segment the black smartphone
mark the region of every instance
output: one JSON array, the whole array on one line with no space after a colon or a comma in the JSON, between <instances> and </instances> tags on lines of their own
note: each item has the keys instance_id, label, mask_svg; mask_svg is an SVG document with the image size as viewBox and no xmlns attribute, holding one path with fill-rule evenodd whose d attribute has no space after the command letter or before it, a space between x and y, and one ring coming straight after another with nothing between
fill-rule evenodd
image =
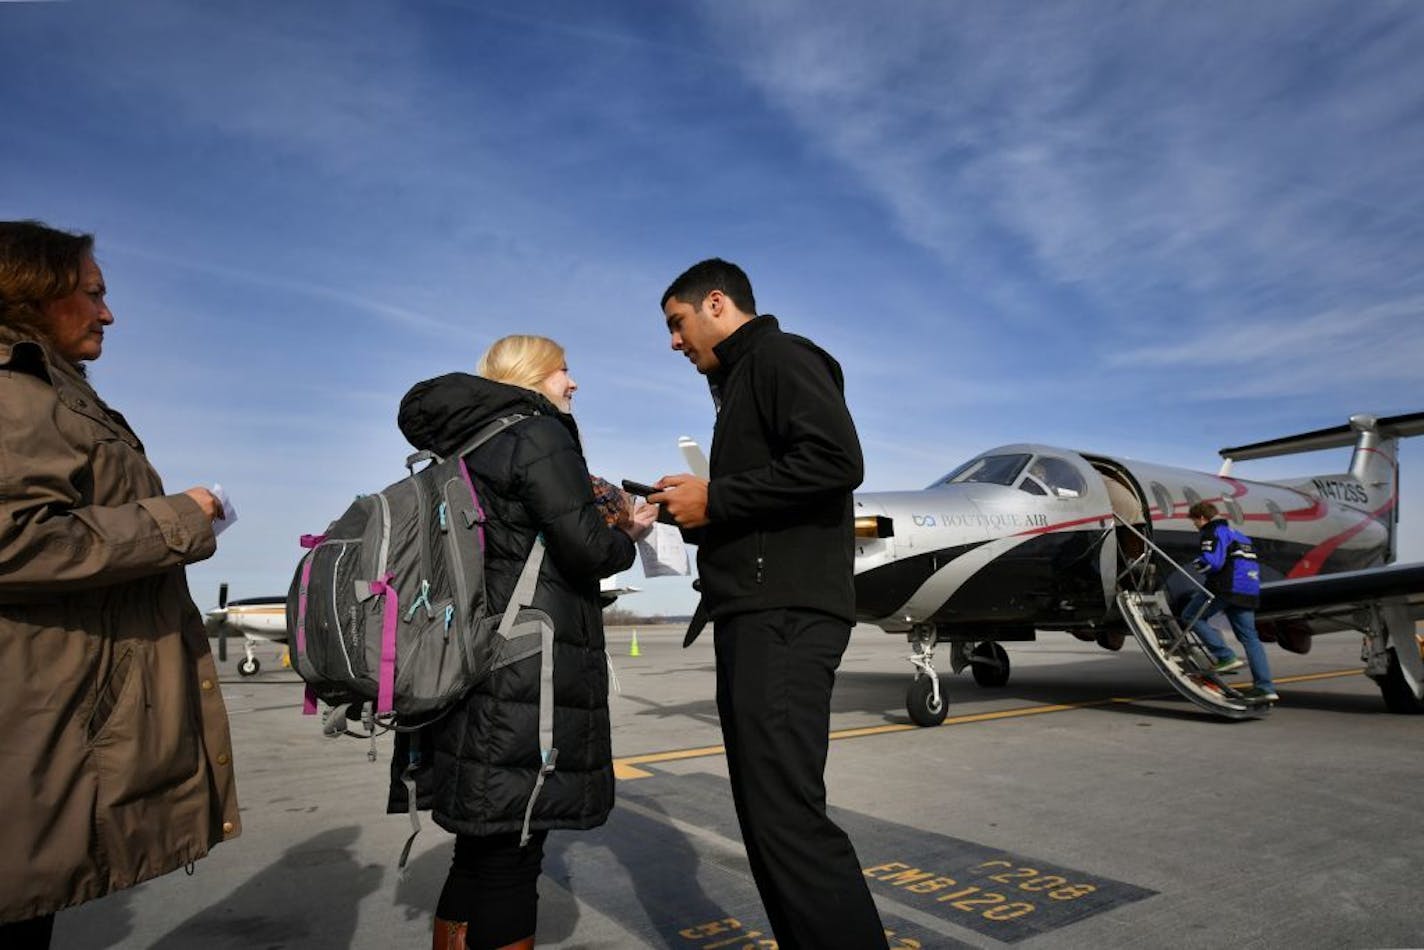
<instances>
[{"instance_id":1,"label":"black smartphone","mask_svg":"<svg viewBox=\"0 0 1424 950\"><path fill-rule=\"evenodd\" d=\"M662 490L649 485L626 479L622 479L621 486L624 491L630 494L646 498L652 494L658 493Z\"/></svg>"}]
</instances>

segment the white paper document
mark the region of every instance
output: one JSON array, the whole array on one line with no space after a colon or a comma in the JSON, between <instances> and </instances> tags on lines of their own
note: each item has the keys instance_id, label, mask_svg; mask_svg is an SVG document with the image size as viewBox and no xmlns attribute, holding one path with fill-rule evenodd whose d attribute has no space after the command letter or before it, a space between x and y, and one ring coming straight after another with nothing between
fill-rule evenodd
<instances>
[{"instance_id":1,"label":"white paper document","mask_svg":"<svg viewBox=\"0 0 1424 950\"><path fill-rule=\"evenodd\" d=\"M214 535L218 536L237 520L237 513L230 499L220 484L215 483L210 490L222 507L223 513L221 518L213 522Z\"/></svg>"},{"instance_id":2,"label":"white paper document","mask_svg":"<svg viewBox=\"0 0 1424 950\"><path fill-rule=\"evenodd\" d=\"M690 571L687 550L679 530L672 526L655 522L652 532L636 543L645 577L688 575Z\"/></svg>"}]
</instances>

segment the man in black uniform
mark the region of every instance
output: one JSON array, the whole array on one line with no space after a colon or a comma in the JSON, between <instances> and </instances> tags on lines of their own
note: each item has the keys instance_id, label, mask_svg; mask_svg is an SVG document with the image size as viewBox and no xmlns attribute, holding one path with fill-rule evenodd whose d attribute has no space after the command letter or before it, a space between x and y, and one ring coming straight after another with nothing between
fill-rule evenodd
<instances>
[{"instance_id":1,"label":"man in black uniform","mask_svg":"<svg viewBox=\"0 0 1424 950\"><path fill-rule=\"evenodd\" d=\"M885 948L884 931L849 838L827 815L824 772L828 748L829 704L835 675L854 622L852 494L864 475L858 437L844 400L842 371L834 359L806 338L782 332L774 316L757 316L751 284L739 266L713 258L691 267L672 283L661 299L673 350L683 353L708 380L718 412L710 454L710 481L686 474L662 477L651 500L664 505L697 549L702 602L697 613L714 621L718 704L735 806L752 871L780 948Z\"/></svg>"}]
</instances>

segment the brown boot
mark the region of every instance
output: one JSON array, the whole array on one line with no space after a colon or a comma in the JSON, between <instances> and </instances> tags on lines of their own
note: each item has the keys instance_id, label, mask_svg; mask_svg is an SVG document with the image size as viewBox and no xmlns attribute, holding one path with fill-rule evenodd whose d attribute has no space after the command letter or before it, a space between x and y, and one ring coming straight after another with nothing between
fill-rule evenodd
<instances>
[{"instance_id":1,"label":"brown boot","mask_svg":"<svg viewBox=\"0 0 1424 950\"><path fill-rule=\"evenodd\" d=\"M468 923L451 921L446 920L436 917L434 923L432 950L466 950L466 939Z\"/></svg>"},{"instance_id":2,"label":"brown boot","mask_svg":"<svg viewBox=\"0 0 1424 950\"><path fill-rule=\"evenodd\" d=\"M535 946L535 939L533 935L506 945L498 950L532 950Z\"/></svg>"}]
</instances>

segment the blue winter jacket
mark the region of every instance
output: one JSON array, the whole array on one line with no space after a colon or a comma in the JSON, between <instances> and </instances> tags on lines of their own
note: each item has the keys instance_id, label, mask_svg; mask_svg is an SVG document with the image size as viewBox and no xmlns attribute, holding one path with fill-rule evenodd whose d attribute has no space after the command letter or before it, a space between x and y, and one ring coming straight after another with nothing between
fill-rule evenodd
<instances>
[{"instance_id":1,"label":"blue winter jacket","mask_svg":"<svg viewBox=\"0 0 1424 950\"><path fill-rule=\"evenodd\" d=\"M1194 562L1198 569L1206 573L1205 585L1215 595L1237 606L1253 608L1259 605L1260 583L1259 564L1251 538L1230 526L1224 518L1215 518L1200 529L1201 554Z\"/></svg>"}]
</instances>

